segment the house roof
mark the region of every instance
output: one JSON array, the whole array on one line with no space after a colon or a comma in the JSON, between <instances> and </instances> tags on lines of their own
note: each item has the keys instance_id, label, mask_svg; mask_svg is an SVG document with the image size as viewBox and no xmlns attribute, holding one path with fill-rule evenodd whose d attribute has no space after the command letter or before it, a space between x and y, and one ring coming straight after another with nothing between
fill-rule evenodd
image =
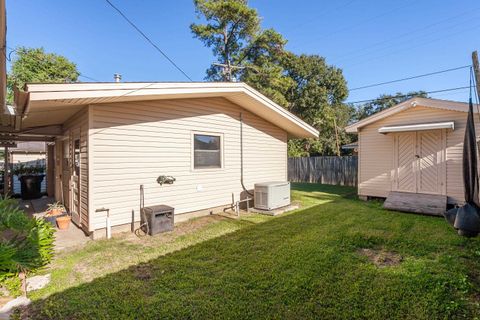
<instances>
[{"instance_id":1,"label":"house roof","mask_svg":"<svg viewBox=\"0 0 480 320\"><path fill-rule=\"evenodd\" d=\"M30 141L28 142L18 142L16 147L9 148L10 151L20 153L18 152L25 153L45 153L46 151L46 144L45 142L35 141Z\"/></svg>"},{"instance_id":2,"label":"house roof","mask_svg":"<svg viewBox=\"0 0 480 320\"><path fill-rule=\"evenodd\" d=\"M342 145L341 148L345 150L349 150L358 148L358 140L357 142L353 142L348 144Z\"/></svg>"},{"instance_id":3,"label":"house roof","mask_svg":"<svg viewBox=\"0 0 480 320\"><path fill-rule=\"evenodd\" d=\"M419 106L428 107L446 110L462 112L468 112L469 104L461 102L444 100L428 98L423 98L415 97L401 103L377 113L371 116L361 120L346 127L346 131L349 133L357 133L360 128L403 111L412 108Z\"/></svg>"},{"instance_id":4,"label":"house roof","mask_svg":"<svg viewBox=\"0 0 480 320\"><path fill-rule=\"evenodd\" d=\"M22 128L57 125L61 124L85 106L91 104L100 104L118 102L170 99L203 98L208 97L222 97L230 101L287 131L290 136L302 138L318 137L318 131L285 109L244 83L218 82L200 82L178 83L156 82L145 83L141 82L130 83L125 82L121 83L79 83L57 84L27 84L24 91L18 95L17 113L22 115Z\"/></svg>"}]
</instances>

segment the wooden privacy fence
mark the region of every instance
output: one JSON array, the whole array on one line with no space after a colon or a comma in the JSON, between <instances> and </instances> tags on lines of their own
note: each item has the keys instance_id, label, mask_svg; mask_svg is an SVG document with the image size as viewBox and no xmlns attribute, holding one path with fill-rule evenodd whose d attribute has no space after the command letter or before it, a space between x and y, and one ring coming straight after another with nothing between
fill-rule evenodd
<instances>
[{"instance_id":1,"label":"wooden privacy fence","mask_svg":"<svg viewBox=\"0 0 480 320\"><path fill-rule=\"evenodd\" d=\"M318 183L336 185L357 186L357 180L358 156L345 156L341 157L335 156L320 156L316 157L308 157L288 158L288 177L290 182L303 182Z\"/></svg>"}]
</instances>

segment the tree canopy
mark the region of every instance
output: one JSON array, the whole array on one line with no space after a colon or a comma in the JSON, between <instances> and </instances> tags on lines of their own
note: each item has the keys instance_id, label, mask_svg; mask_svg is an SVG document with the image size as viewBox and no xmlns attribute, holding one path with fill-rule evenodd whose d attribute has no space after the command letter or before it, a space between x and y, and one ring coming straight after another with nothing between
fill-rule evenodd
<instances>
[{"instance_id":1,"label":"tree canopy","mask_svg":"<svg viewBox=\"0 0 480 320\"><path fill-rule=\"evenodd\" d=\"M354 118L356 121L363 119L383 110L384 110L414 97L422 97L424 98L429 97L425 91L412 91L405 94L398 91L395 95L383 94L374 100L361 105L357 107Z\"/></svg>"},{"instance_id":2,"label":"tree canopy","mask_svg":"<svg viewBox=\"0 0 480 320\"><path fill-rule=\"evenodd\" d=\"M238 65L252 39L256 36L260 27L260 20L255 9L248 7L246 0L232 0L228 1L220 0L194 0L194 4L198 15L205 18L207 24L191 24L190 27L195 37L201 40L207 46L212 48L213 53L218 59L218 63L222 64L225 66L213 65L207 72L207 79L217 81L232 81L240 69L232 68L232 66Z\"/></svg>"},{"instance_id":3,"label":"tree canopy","mask_svg":"<svg viewBox=\"0 0 480 320\"><path fill-rule=\"evenodd\" d=\"M191 29L195 37L201 40L205 46L212 48L212 52L220 64L213 64L207 71L206 79L217 81L232 81L239 80L247 83L319 130L320 134L319 139L310 139L294 140L289 143L289 155L338 154L341 144L350 142L343 129L352 115L352 108L344 103L348 95L347 84L341 69L328 65L323 57L316 55L297 55L284 49L287 42L282 35L272 29L262 29L257 11L249 7L247 0L194 0L195 6L200 19L204 19L205 24L192 24Z\"/></svg>"},{"instance_id":4,"label":"tree canopy","mask_svg":"<svg viewBox=\"0 0 480 320\"><path fill-rule=\"evenodd\" d=\"M80 74L77 69L76 65L65 57L54 53L48 53L42 48L36 48L18 47L15 51L15 55L9 72L7 76L7 82L8 98L11 102L14 87L21 88L27 83L32 82L52 83L69 82L76 82Z\"/></svg>"}]
</instances>

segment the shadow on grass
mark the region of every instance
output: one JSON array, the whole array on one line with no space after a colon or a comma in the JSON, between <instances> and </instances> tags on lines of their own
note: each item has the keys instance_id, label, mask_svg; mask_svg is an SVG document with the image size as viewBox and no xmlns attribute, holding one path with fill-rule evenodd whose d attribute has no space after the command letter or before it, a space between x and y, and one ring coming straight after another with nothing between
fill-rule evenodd
<instances>
[{"instance_id":1,"label":"shadow on grass","mask_svg":"<svg viewBox=\"0 0 480 320\"><path fill-rule=\"evenodd\" d=\"M379 209L365 207L362 202L341 198L345 195L312 195L327 202L289 215L271 219L263 223L246 226L239 230L139 264L35 301L24 316L34 319L183 319L328 318L441 318L455 316L473 316L475 312L465 299L468 285L463 283L464 265L457 259L459 240L449 234L444 226L437 223L430 225L428 220L415 217L415 227L427 230L424 234L415 234L412 226L407 232L401 225L408 220L405 216L394 217ZM359 248L370 244L373 240L375 244L416 256L397 268L378 269L356 253ZM310 186L294 186L298 191L308 191ZM439 236L439 240L424 246L434 236ZM432 253L439 256L435 259L431 258Z\"/></svg>"}]
</instances>

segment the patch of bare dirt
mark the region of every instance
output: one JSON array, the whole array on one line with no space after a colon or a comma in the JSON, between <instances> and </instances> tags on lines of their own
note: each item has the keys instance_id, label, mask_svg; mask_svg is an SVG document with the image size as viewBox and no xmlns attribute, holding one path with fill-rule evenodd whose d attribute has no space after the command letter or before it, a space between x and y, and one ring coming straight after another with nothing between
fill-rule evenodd
<instances>
[{"instance_id":1,"label":"patch of bare dirt","mask_svg":"<svg viewBox=\"0 0 480 320\"><path fill-rule=\"evenodd\" d=\"M364 248L359 250L359 254L366 256L370 261L380 268L394 266L398 265L402 262L403 258L402 256L396 253L384 250L385 249L372 249Z\"/></svg>"},{"instance_id":2,"label":"patch of bare dirt","mask_svg":"<svg viewBox=\"0 0 480 320\"><path fill-rule=\"evenodd\" d=\"M142 280L150 280L152 276L152 266L148 264L140 264L134 267L134 274L137 279Z\"/></svg>"},{"instance_id":3,"label":"patch of bare dirt","mask_svg":"<svg viewBox=\"0 0 480 320\"><path fill-rule=\"evenodd\" d=\"M188 234L193 233L198 230L201 229L209 224L217 222L228 218L223 217L219 215L211 215L189 220L175 224L174 230L170 232L163 233L152 236L152 237L144 235L142 234L139 238L137 235L130 233L123 234L125 240L132 242L140 242L144 245L148 246L151 245L156 246L160 243L167 243L172 241L181 236Z\"/></svg>"}]
</instances>

